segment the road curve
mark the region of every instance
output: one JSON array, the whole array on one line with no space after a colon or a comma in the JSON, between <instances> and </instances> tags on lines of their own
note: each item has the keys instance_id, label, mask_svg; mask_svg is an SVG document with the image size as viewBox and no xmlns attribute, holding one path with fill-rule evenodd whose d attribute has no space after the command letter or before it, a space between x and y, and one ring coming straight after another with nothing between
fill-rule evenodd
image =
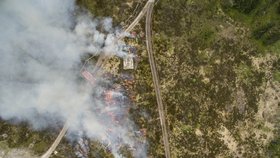
<instances>
[{"instance_id":1,"label":"road curve","mask_svg":"<svg viewBox=\"0 0 280 158\"><path fill-rule=\"evenodd\" d=\"M54 142L48 150L48 151L41 156L41 158L49 158L50 156L54 151L62 139L63 137L66 133L68 129L68 126L66 122L64 126L62 129ZM125 28L125 32L130 32L139 22L145 14L150 4L154 3L154 0L148 0L148 1L145 5L142 10L136 18L130 25L126 30ZM97 61L95 66L96 68L95 72L99 70L99 69L97 68L102 66L102 63L106 62L107 58L108 59L105 54L106 53L101 53ZM123 38L124 37L120 37L119 39Z\"/></svg>"},{"instance_id":2,"label":"road curve","mask_svg":"<svg viewBox=\"0 0 280 158\"><path fill-rule=\"evenodd\" d=\"M131 24L123 31L125 32L129 32L133 30L134 28L139 22L143 17L147 11L147 10L151 3L152 5L154 2L154 0L148 0L147 2L141 11ZM100 68L102 64L103 63L105 62L107 58L105 54L106 53L101 53L96 63L96 68L97 70L99 66ZM124 37L122 36L117 39L120 40Z\"/></svg>"},{"instance_id":3,"label":"road curve","mask_svg":"<svg viewBox=\"0 0 280 158\"><path fill-rule=\"evenodd\" d=\"M125 31L125 32L129 32L132 31L132 30L139 22L145 14L147 10L150 5L150 4L154 3L154 0L149 0L145 5L142 10L135 19Z\"/></svg>"},{"instance_id":4,"label":"road curve","mask_svg":"<svg viewBox=\"0 0 280 158\"><path fill-rule=\"evenodd\" d=\"M62 139L63 137L66 133L68 129L68 125L69 124L65 123L62 129L54 142L51 146L46 153L43 153L45 154L40 157L43 158L49 158L51 155L55 150L58 145Z\"/></svg>"},{"instance_id":5,"label":"road curve","mask_svg":"<svg viewBox=\"0 0 280 158\"><path fill-rule=\"evenodd\" d=\"M146 20L146 42L149 60L154 85L158 107L159 114L161 123L163 138L164 145L165 155L166 158L170 158L170 149L169 144L168 135L165 117L164 110L160 89L159 80L157 72L153 54L152 43L151 22L152 24L152 14L154 5L152 2L152 4L148 6Z\"/></svg>"}]
</instances>

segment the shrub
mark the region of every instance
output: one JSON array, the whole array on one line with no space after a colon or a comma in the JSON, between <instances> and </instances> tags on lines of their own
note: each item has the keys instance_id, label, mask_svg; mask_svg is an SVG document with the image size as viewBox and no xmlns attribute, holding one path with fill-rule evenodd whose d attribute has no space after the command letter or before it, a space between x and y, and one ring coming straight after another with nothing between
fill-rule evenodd
<instances>
[{"instance_id":1,"label":"shrub","mask_svg":"<svg viewBox=\"0 0 280 158\"><path fill-rule=\"evenodd\" d=\"M238 10L243 13L248 14L253 10L256 8L260 1L261 0L234 0L233 4L233 8L234 8Z\"/></svg>"}]
</instances>

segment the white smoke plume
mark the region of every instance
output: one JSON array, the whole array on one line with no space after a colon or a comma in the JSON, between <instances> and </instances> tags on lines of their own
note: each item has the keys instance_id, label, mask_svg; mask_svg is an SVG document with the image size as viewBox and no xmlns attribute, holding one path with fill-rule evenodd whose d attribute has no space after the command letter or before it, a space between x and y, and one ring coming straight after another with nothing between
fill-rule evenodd
<instances>
[{"instance_id":1,"label":"white smoke plume","mask_svg":"<svg viewBox=\"0 0 280 158\"><path fill-rule=\"evenodd\" d=\"M116 157L120 156L118 153L118 144L125 144L137 148L134 152L134 157L145 157L145 153L134 139L129 134L133 129L133 123L128 120L119 123L115 123L104 114L108 106L103 100L104 87L100 86L92 87L81 80L79 69L81 58L86 53L98 54L104 52L110 55L114 55L123 56L123 52L118 51L118 44L116 35L118 31L113 28L111 19L107 19L100 21L94 20L88 15L78 15L76 9L74 0L0 0L0 56L0 118L7 120L15 120L20 122L24 121L29 123L35 129L42 129L66 122L66 120L69 124L69 135L83 131L87 137L98 140L102 142L110 142L112 152ZM97 27L101 25L107 34L99 32ZM120 111L122 104L113 107ZM117 94L123 96L118 92L113 92Z\"/></svg>"}]
</instances>

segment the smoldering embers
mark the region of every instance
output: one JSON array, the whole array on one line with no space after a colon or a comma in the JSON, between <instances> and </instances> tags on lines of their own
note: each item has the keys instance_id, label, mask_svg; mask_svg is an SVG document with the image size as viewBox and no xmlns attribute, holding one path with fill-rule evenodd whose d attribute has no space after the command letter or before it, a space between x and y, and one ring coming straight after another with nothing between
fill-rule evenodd
<instances>
[{"instance_id":1,"label":"smoldering embers","mask_svg":"<svg viewBox=\"0 0 280 158\"><path fill-rule=\"evenodd\" d=\"M75 132L81 130L85 131L86 136L97 139L106 132L107 128L106 124L101 124L93 113L87 112L94 106L105 107L104 103L98 98L93 99L91 95L93 92L98 90L102 91L102 87L98 86L94 88L79 83L79 71L77 67L80 63L81 56L88 52L94 53L96 55L105 50L111 54L118 55L123 53L117 51L118 46L115 35L117 31L113 29L110 19L105 20L101 22L107 35L103 34L96 29L99 24L98 21L93 21L86 15L81 15L77 17L72 16L75 9L75 4L74 0L27 0L23 1L13 0L4 0L0 2L0 19L1 23L0 50L1 55L0 62L0 118L7 120L13 119L20 121L27 121L34 129L40 129L52 126L58 122L64 122L68 121L70 125L70 131ZM133 127L132 123L115 127L122 139L122 143L131 144L135 144L133 139L126 137L129 128ZM72 24L76 24L74 28Z\"/></svg>"}]
</instances>

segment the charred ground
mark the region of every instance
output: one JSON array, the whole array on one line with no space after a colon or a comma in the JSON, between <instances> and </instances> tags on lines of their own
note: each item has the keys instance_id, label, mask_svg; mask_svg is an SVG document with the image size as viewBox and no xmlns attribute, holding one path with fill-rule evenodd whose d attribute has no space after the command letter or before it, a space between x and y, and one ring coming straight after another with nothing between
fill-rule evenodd
<instances>
[{"instance_id":1,"label":"charred ground","mask_svg":"<svg viewBox=\"0 0 280 158\"><path fill-rule=\"evenodd\" d=\"M276 0L260 0L254 1L228 0L212 1L189 0L161 0L156 3L153 20L153 38L155 54L167 116L171 147L172 157L268 157L279 156L279 118L280 62L279 56L280 44L279 13L280 3ZM138 52L141 60L136 70L127 72L134 75L136 81L130 89L135 92L135 107L130 112L138 127L147 129L147 139L149 143L148 154L152 157L164 157L160 126L147 53L145 49L145 38L134 41L138 46ZM144 4L142 1L104 0L90 1L86 0L78 0L77 4L83 8L87 9L96 17L112 16L116 24L122 23L123 27L129 23L129 19L133 19L133 13L139 11ZM33 132L26 125L14 126L4 122L0 123L1 134L9 133L9 137L1 137L1 144L8 144L9 148L24 147L35 141L35 145L31 150L40 155L48 147L50 139L56 138L51 131ZM99 143L91 141L92 157L113 157ZM54 157L67 157L71 150L71 145L65 142L58 149L61 154ZM139 33L144 31L144 20L135 31ZM36 144L39 138L41 145ZM119 74L123 71L120 66Z\"/></svg>"}]
</instances>

